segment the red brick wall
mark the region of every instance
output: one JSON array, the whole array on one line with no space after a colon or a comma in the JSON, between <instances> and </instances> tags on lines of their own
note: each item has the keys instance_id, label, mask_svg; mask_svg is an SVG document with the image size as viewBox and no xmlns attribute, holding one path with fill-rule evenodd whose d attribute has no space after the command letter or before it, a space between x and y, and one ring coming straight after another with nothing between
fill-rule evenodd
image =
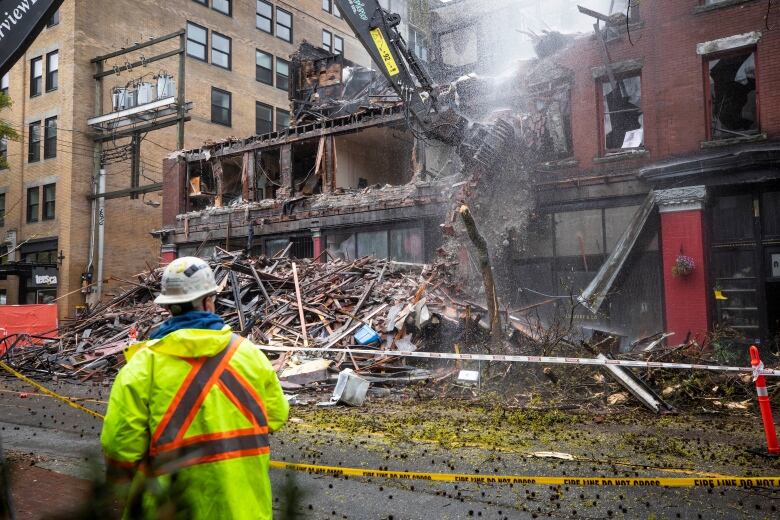
<instances>
[{"instance_id":1,"label":"red brick wall","mask_svg":"<svg viewBox=\"0 0 780 520\"><path fill-rule=\"evenodd\" d=\"M704 238L703 213L700 209L690 211L668 212L661 213L661 231L665 310L667 331L675 333L671 343L682 343L690 331L692 338L698 335L701 341L708 327L708 306L707 269ZM672 268L681 249L684 254L693 258L696 266L692 274L685 277L676 277L671 274Z\"/></svg>"},{"instance_id":2,"label":"red brick wall","mask_svg":"<svg viewBox=\"0 0 780 520\"><path fill-rule=\"evenodd\" d=\"M643 27L631 31L633 47L625 36L607 45L613 63L634 58L643 60L642 81L645 145L650 154L644 158L605 165L595 165L593 159L599 156L598 96L591 69L604 64L594 36L562 53L555 61L575 73L572 101L573 138L575 155L581 170L604 170L627 169L673 156L687 155L699 151L701 142L706 140L706 112L704 86L703 58L696 53L696 44L742 33L760 31L763 35L757 46L760 129L772 138L780 138L780 6L773 6L774 29L767 31L765 26L766 2L757 0L694 15L694 8L700 4L699 0L674 0L658 2L643 2L640 8Z\"/></svg>"}]
</instances>

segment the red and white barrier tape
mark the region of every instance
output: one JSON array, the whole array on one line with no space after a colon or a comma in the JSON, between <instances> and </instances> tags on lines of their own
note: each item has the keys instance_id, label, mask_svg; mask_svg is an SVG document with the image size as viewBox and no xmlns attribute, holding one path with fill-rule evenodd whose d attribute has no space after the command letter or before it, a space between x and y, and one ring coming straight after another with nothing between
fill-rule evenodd
<instances>
[{"instance_id":1,"label":"red and white barrier tape","mask_svg":"<svg viewBox=\"0 0 780 520\"><path fill-rule=\"evenodd\" d=\"M350 353L360 355L435 359L485 361L518 363L574 365L589 365L602 366L609 365L636 368L654 368L700 370L727 372L746 373L750 374L754 377L761 375L772 377L780 377L780 369L770 369L764 368L756 371L753 367L742 367L678 363L669 363L648 361L560 357L513 355L467 354L428 352L410 352L362 349L327 348L305 348L276 346L272 345L260 345L261 350L276 352Z\"/></svg>"}]
</instances>

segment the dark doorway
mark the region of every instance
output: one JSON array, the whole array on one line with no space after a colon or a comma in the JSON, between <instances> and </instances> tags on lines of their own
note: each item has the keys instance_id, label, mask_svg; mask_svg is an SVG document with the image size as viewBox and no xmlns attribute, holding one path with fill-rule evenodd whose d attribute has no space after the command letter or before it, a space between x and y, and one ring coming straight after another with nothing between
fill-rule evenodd
<instances>
[{"instance_id":1,"label":"dark doorway","mask_svg":"<svg viewBox=\"0 0 780 520\"><path fill-rule=\"evenodd\" d=\"M768 330L771 349L776 352L780 350L780 281L776 282L770 282L766 284L767 318Z\"/></svg>"}]
</instances>

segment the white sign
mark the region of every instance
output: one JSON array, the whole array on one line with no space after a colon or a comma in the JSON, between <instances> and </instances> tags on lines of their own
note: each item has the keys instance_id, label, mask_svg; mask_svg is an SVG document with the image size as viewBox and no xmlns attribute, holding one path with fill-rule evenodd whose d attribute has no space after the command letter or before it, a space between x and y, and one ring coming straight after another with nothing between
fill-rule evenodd
<instances>
[{"instance_id":1,"label":"white sign","mask_svg":"<svg viewBox=\"0 0 780 520\"><path fill-rule=\"evenodd\" d=\"M35 285L57 285L58 281L56 276L48 275L35 275Z\"/></svg>"}]
</instances>

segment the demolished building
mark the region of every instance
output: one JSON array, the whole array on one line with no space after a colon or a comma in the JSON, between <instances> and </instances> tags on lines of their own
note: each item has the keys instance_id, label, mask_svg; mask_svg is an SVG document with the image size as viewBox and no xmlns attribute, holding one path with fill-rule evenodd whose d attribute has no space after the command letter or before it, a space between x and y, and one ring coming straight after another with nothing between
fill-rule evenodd
<instances>
[{"instance_id":1,"label":"demolished building","mask_svg":"<svg viewBox=\"0 0 780 520\"><path fill-rule=\"evenodd\" d=\"M475 119L504 118L518 130L517 153L474 189L469 203L491 246L503 304L551 324L563 311L584 335L613 335L615 348L630 349L640 339L674 333L671 342L702 341L715 326L732 327L741 341L765 344L778 332L775 304L780 298L777 242L779 126L773 84L780 81L780 72L756 64L772 62L780 51L780 36L761 32L761 12L752 2L699 5L693 0L651 11L634 7L628 14L583 11L595 24L593 33L573 36L550 33L535 36L536 58L514 62L498 77L465 76L468 54L448 52L448 39L464 22L432 13L431 69L441 83L455 81L460 107ZM386 90L382 77L315 49L303 49L296 62L291 96L297 123L287 131L207 145L165 162L164 228L159 231L165 260L184 254L207 254L215 246L271 255L289 246L292 255L302 258L380 256L411 263L430 262L444 254L464 281L473 270L467 241L453 244L443 234L460 165L454 150L423 138L415 131L399 99ZM741 15L728 27L712 22L735 8ZM489 42L470 42L478 48L502 49L494 33ZM686 256L694 267L683 273L675 266ZM654 42L675 40L678 44L659 49ZM459 2L459 13L470 13L466 0Z\"/></svg>"}]
</instances>

